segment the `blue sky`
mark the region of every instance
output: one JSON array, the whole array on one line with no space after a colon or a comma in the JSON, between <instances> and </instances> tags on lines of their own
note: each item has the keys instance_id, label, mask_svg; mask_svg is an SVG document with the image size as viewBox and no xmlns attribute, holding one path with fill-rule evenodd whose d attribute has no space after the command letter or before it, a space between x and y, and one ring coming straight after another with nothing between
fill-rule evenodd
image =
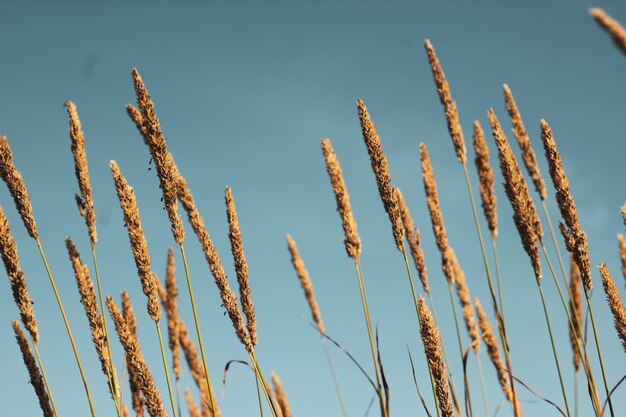
<instances>
[{"instance_id":1,"label":"blue sky","mask_svg":"<svg viewBox=\"0 0 626 417\"><path fill-rule=\"evenodd\" d=\"M171 151L185 176L229 274L234 279L223 199L225 185L232 187L240 219L259 324L258 360L266 373L273 369L281 377L296 416L341 415L320 341L308 324L309 314L286 250L285 233L293 235L311 275L327 330L371 370L354 268L343 249L342 234L319 144L321 137L331 138L344 172L363 244L362 264L373 320L378 324L384 365L391 388L392 416L423 415L411 376L405 342L410 346L426 401L430 400L427 374L402 258L394 248L388 221L379 199L358 123L355 101L363 98L377 127L389 160L394 184L401 188L422 234L431 285L448 351L457 352L451 310L426 209L419 170L419 143L427 143L432 159L451 245L455 248L473 294L487 304L488 291L461 167L456 161L423 47L426 37L433 42L450 83L468 141L474 118L487 127L486 110L492 106L510 133L502 98L502 83L509 83L522 113L545 176L548 172L538 136L540 117L550 123L563 158L584 229L588 233L592 265L606 261L622 291L616 234L624 231L618 208L626 200L623 123L626 106L626 60L588 15L587 8L597 6L626 23L626 6L617 2L438 3L432 2L274 2L270 3L134 2L1 3L0 134L7 135L30 194L42 239L84 361L99 416L115 414L91 341L64 245L64 237L70 235L87 261L89 248L85 227L74 206L76 188L64 100L75 101L84 129L100 239L97 248L104 289L118 300L121 289L129 290L140 322L139 338L163 397L168 398L155 333L148 316L107 162L113 158L136 192L155 272L163 277L167 247L174 246L154 171L148 171L149 154L123 108L134 99L130 70L137 66L153 97ZM500 234L498 239L513 367L518 376L544 397L563 403L530 264L522 249L496 169ZM26 234L4 185L0 197L15 236L41 331L40 348L61 416L84 416L89 411L63 325L34 243ZM218 387L225 362L246 357L221 309L217 291L189 226L187 248L213 382ZM38 415L39 411L9 325L17 315L6 278L0 284L0 346L3 369L0 396L6 416ZM624 357L604 301L599 274L594 269L594 303L610 384L625 373ZM225 417L258 413L252 375L242 367L232 367L221 406ZM362 415L372 394L366 381L339 351L332 352L351 417ZM573 408L573 378L567 328L554 287L547 275L544 284L570 400ZM492 412L503 399L490 363L482 356ZM557 415L527 392L523 392L525 414ZM469 363L474 412L483 415L475 361ZM177 251L182 316L190 325L192 319ZM460 360L454 356L452 368L458 386L462 385ZM581 383L581 412L592 412ZM555 221L559 217L549 184L549 208ZM121 349L115 339L115 362L121 366ZM625 410L623 390L615 407ZM180 385L193 386L187 372ZM499 415L512 415L505 403ZM493 139L486 137L494 156Z\"/></svg>"}]
</instances>

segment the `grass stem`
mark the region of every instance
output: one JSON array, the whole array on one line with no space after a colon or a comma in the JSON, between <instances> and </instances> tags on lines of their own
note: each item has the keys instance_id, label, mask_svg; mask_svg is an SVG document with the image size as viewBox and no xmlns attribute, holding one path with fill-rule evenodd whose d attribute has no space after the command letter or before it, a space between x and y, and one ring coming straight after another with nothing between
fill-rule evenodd
<instances>
[{"instance_id":1,"label":"grass stem","mask_svg":"<svg viewBox=\"0 0 626 417\"><path fill-rule=\"evenodd\" d=\"M155 324L158 335L163 365L166 378L171 405L173 414L174 417L177 417L176 406L175 402L168 369L166 356L163 343L163 340L160 328L160 323L156 320Z\"/></svg>"},{"instance_id":2,"label":"grass stem","mask_svg":"<svg viewBox=\"0 0 626 417\"><path fill-rule=\"evenodd\" d=\"M337 376L331 356L326 343L326 340L323 335L321 335L323 348L324 348L325 354L332 376L335 387L342 412L343 417L348 417L347 411Z\"/></svg>"},{"instance_id":3,"label":"grass stem","mask_svg":"<svg viewBox=\"0 0 626 417\"><path fill-rule=\"evenodd\" d=\"M37 344L33 340L31 336L31 340L33 347L41 372L48 395L50 399L51 405L55 416L58 417L58 413L56 407L48 381L42 361L39 352Z\"/></svg>"}]
</instances>

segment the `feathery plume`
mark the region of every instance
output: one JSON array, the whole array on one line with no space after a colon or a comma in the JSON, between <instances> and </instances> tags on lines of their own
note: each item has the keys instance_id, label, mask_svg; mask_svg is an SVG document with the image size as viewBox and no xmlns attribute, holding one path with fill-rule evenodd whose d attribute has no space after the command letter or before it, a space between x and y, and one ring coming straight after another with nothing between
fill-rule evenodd
<instances>
[{"instance_id":1,"label":"feathery plume","mask_svg":"<svg viewBox=\"0 0 626 417\"><path fill-rule=\"evenodd\" d=\"M534 186L542 201L545 201L547 196L545 183L541 175L534 151L531 145L530 139L524 125L518 108L508 85L504 83L503 88L505 100L505 105L513 126L513 132L522 153L522 159L526 169L533 182Z\"/></svg>"},{"instance_id":2,"label":"feathery plume","mask_svg":"<svg viewBox=\"0 0 626 417\"><path fill-rule=\"evenodd\" d=\"M460 266L455 254L452 250L452 257L455 277L456 289L457 294L462 307L463 318L469 335L472 342L472 346L475 353L479 355L480 349L480 338L474 313L469 289L466 282L464 273Z\"/></svg>"},{"instance_id":3,"label":"feathery plume","mask_svg":"<svg viewBox=\"0 0 626 417\"><path fill-rule=\"evenodd\" d=\"M550 174L556 193L556 198L564 223L559 224L560 231L564 238L567 250L572 254L579 268L583 284L586 292L592 290L591 269L588 251L588 245L586 233L581 229L575 203L570 191L570 185L563 168L562 161L550 128L545 120L541 120L541 138L544 145L545 153L548 162Z\"/></svg>"},{"instance_id":4,"label":"feathery plume","mask_svg":"<svg viewBox=\"0 0 626 417\"><path fill-rule=\"evenodd\" d=\"M0 252L9 280L14 300L19 310L22 323L29 333L35 344L39 339L39 335L34 310L32 306L33 302L27 288L25 277L20 265L19 258L16 245L10 229L8 221L1 206L0 209Z\"/></svg>"},{"instance_id":5,"label":"feathery plume","mask_svg":"<svg viewBox=\"0 0 626 417\"><path fill-rule=\"evenodd\" d=\"M454 417L453 406L448 381L447 372L443 361L439 331L434 322L430 312L422 296L419 296L418 303L418 316L420 324L420 332L424 347L426 358L434 380L436 388L435 390L442 417Z\"/></svg>"},{"instance_id":6,"label":"feathery plume","mask_svg":"<svg viewBox=\"0 0 626 417\"><path fill-rule=\"evenodd\" d=\"M396 246L399 251L403 251L403 238L404 232L400 212L395 194L391 185L391 179L387 159L382 149L380 138L365 106L364 102L358 98L357 103L358 113L364 139L370 159L373 172L375 176L380 196L391 223L393 235Z\"/></svg>"},{"instance_id":7,"label":"feathery plume","mask_svg":"<svg viewBox=\"0 0 626 417\"><path fill-rule=\"evenodd\" d=\"M308 273L295 242L291 236L287 234L286 238L291 256L292 263L300 282L300 284L305 294L305 297L309 305L312 317L319 330L324 333L325 329L321 318L321 314L315 297L313 286Z\"/></svg>"},{"instance_id":8,"label":"feathery plume","mask_svg":"<svg viewBox=\"0 0 626 417\"><path fill-rule=\"evenodd\" d=\"M193 398L189 389L185 389L185 395L189 413L190 417L201 417L201 413L196 404Z\"/></svg>"},{"instance_id":9,"label":"feathery plume","mask_svg":"<svg viewBox=\"0 0 626 417\"><path fill-rule=\"evenodd\" d=\"M272 382L276 396L277 402L281 411L282 417L292 417L291 409L289 404L284 390L282 386L281 382L276 374L273 371L271 374Z\"/></svg>"},{"instance_id":10,"label":"feathery plume","mask_svg":"<svg viewBox=\"0 0 626 417\"><path fill-rule=\"evenodd\" d=\"M25 185L21 175L14 165L12 152L10 146L6 137L0 135L0 176L7 186L29 235L34 239L38 239L38 233L35 220L33 214L31 202Z\"/></svg>"},{"instance_id":11,"label":"feathery plume","mask_svg":"<svg viewBox=\"0 0 626 417\"><path fill-rule=\"evenodd\" d=\"M69 131L71 142L71 149L74 160L75 172L78 183L81 196L76 195L76 199L80 214L85 220L88 230L90 240L93 245L97 242L97 236L94 206L85 149L85 140L80 121L77 113L75 104L70 101L65 102L69 116Z\"/></svg>"},{"instance_id":12,"label":"feathery plume","mask_svg":"<svg viewBox=\"0 0 626 417\"><path fill-rule=\"evenodd\" d=\"M574 328L568 323L570 343L573 351L573 362L575 373L579 371L581 363L581 356L578 347L578 336L582 335L582 319L583 311L581 285L580 272L572 256L570 259L570 279L569 286L571 297L569 301L569 309Z\"/></svg>"},{"instance_id":13,"label":"feathery plume","mask_svg":"<svg viewBox=\"0 0 626 417\"><path fill-rule=\"evenodd\" d=\"M600 273L603 281L603 285L607 300L609 306L614 318L614 325L618 335L622 342L623 349L626 353L626 310L609 271L605 264L601 263L599 266Z\"/></svg>"},{"instance_id":14,"label":"feathery plume","mask_svg":"<svg viewBox=\"0 0 626 417\"><path fill-rule=\"evenodd\" d=\"M185 234L181 218L177 212L178 208L177 193L177 180L178 172L172 156L168 151L166 140L162 132L160 124L155 112L154 105L141 77L135 67L132 72L133 79L137 100L137 104L142 117L142 124L144 140L148 146L157 171L163 193L163 198L168 217L171 223L172 233L177 244L181 245L185 238Z\"/></svg>"},{"instance_id":15,"label":"feathery plume","mask_svg":"<svg viewBox=\"0 0 626 417\"><path fill-rule=\"evenodd\" d=\"M625 240L623 235L618 233L619 251L621 261L622 273L625 279L626 279L626 240Z\"/></svg>"},{"instance_id":16,"label":"feathery plume","mask_svg":"<svg viewBox=\"0 0 626 417\"><path fill-rule=\"evenodd\" d=\"M444 108L444 112L446 119L449 133L452 140L457 158L461 164L466 165L466 149L462 129L459 122L459 117L456 103L452 99L449 86L443 71L430 40L425 40L425 47L433 75L440 101Z\"/></svg>"},{"instance_id":17,"label":"feathery plume","mask_svg":"<svg viewBox=\"0 0 626 417\"><path fill-rule=\"evenodd\" d=\"M204 222L195 205L195 202L184 177L180 176L177 178L178 184L178 197L183 207L187 213L189 221L197 237L217 286L220 292L221 299L234 327L236 335L249 353L254 349L249 335L244 324L243 318L238 306L237 297L230 287L227 278L224 268L211 239L206 229Z\"/></svg>"},{"instance_id":18,"label":"feathery plume","mask_svg":"<svg viewBox=\"0 0 626 417\"><path fill-rule=\"evenodd\" d=\"M122 314L111 297L107 296L106 303L113 321L120 341L125 351L128 365L132 368L136 376L139 387L143 393L147 410L151 417L166 417L166 413L163 406L161 398L151 373L147 365L144 360L137 338L132 334L127 323Z\"/></svg>"},{"instance_id":19,"label":"feathery plume","mask_svg":"<svg viewBox=\"0 0 626 417\"><path fill-rule=\"evenodd\" d=\"M480 124L477 120L474 122L473 145L476 154L474 162L476 166L479 178L479 186L483 210L486 218L491 235L493 237L497 236L498 232L497 225L497 215L496 204L497 202L494 189L494 178L493 171L490 165L490 161L489 150L486 144L483 131Z\"/></svg>"},{"instance_id":20,"label":"feathery plume","mask_svg":"<svg viewBox=\"0 0 626 417\"><path fill-rule=\"evenodd\" d=\"M626 30L622 27L618 21L614 19L601 9L597 8L592 8L588 11L596 21L611 37L616 47L618 47L626 55Z\"/></svg>"},{"instance_id":21,"label":"feathery plume","mask_svg":"<svg viewBox=\"0 0 626 417\"><path fill-rule=\"evenodd\" d=\"M169 341L169 346L172 353L173 360L172 364L173 370L177 380L180 380L181 374L180 349L179 336L179 323L180 323L178 307L178 293L175 273L174 252L172 248L168 248L165 280L166 292L166 298L167 302L165 307L166 311Z\"/></svg>"},{"instance_id":22,"label":"feathery plume","mask_svg":"<svg viewBox=\"0 0 626 417\"><path fill-rule=\"evenodd\" d=\"M43 379L34 357L32 353L27 340L17 320L13 320L12 324L16 339L22 355L24 363L29 374L30 382L34 389L39 401L44 417L53 417L54 415L48 394L45 388Z\"/></svg>"},{"instance_id":23,"label":"feathery plume","mask_svg":"<svg viewBox=\"0 0 626 417\"><path fill-rule=\"evenodd\" d=\"M397 187L393 190L396 192L404 227L406 238L409 244L410 251L421 282L424 290L428 294L429 292L428 279L423 251L420 244L420 233L419 229L415 227L408 207L401 191Z\"/></svg>"},{"instance_id":24,"label":"feathery plume","mask_svg":"<svg viewBox=\"0 0 626 417\"><path fill-rule=\"evenodd\" d=\"M127 360L126 362L128 373L131 396L132 407L137 417L144 417L145 402L143 394L140 388L140 383L135 368L131 367L129 362ZM137 340L137 325L133 307L130 299L126 291L122 291L121 296L122 311L123 317L131 334Z\"/></svg>"},{"instance_id":25,"label":"feathery plume","mask_svg":"<svg viewBox=\"0 0 626 417\"><path fill-rule=\"evenodd\" d=\"M231 189L228 186L225 191L225 199L227 211L227 218L229 226L229 236L239 288L241 306L246 319L246 328L253 346L258 343L258 338L256 330L256 319L254 307L251 296L251 291L249 281L248 267L245 257L241 233L235 205Z\"/></svg>"},{"instance_id":26,"label":"feathery plume","mask_svg":"<svg viewBox=\"0 0 626 417\"><path fill-rule=\"evenodd\" d=\"M513 210L513 219L521 239L523 247L530 259L538 283L542 276L539 251L537 240L542 238L542 228L526 183L523 177L519 166L508 141L493 110L489 109L488 114L494 139L497 145L500 163L500 168L505 181L504 185L506 194Z\"/></svg>"},{"instance_id":27,"label":"feathery plume","mask_svg":"<svg viewBox=\"0 0 626 417\"><path fill-rule=\"evenodd\" d=\"M159 321L161 314L161 309L159 304L155 278L150 265L150 257L148 251L147 243L142 228L133 188L129 186L126 180L122 175L115 161L110 161L110 167L115 184L120 205L123 211L125 224L128 231L129 238L140 280L144 294L148 297L147 309L151 317L155 322Z\"/></svg>"},{"instance_id":28,"label":"feathery plume","mask_svg":"<svg viewBox=\"0 0 626 417\"><path fill-rule=\"evenodd\" d=\"M425 144L421 142L420 147L420 153L422 173L424 188L433 231L442 260L442 269L449 285L454 284L454 272L451 255L451 250L448 244L445 226L439 203L438 193L433 170L427 148Z\"/></svg>"},{"instance_id":29,"label":"feathery plume","mask_svg":"<svg viewBox=\"0 0 626 417\"><path fill-rule=\"evenodd\" d=\"M336 200L337 210L340 216L344 233L344 243L348 256L355 259L360 255L361 249L361 242L358 234L357 225L352 212L349 196L342 174L340 165L333 148L329 139L322 139L321 144L323 154L325 159L326 167Z\"/></svg>"}]
</instances>

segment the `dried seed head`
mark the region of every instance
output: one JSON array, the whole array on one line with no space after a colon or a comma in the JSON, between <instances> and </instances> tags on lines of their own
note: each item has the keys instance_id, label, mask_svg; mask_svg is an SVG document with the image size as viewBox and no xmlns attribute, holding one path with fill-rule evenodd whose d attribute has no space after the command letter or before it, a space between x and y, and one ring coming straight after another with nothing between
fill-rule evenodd
<instances>
[{"instance_id":1,"label":"dried seed head","mask_svg":"<svg viewBox=\"0 0 626 417\"><path fill-rule=\"evenodd\" d=\"M464 273L461 269L455 254L452 252L453 265L455 274L456 290L462 309L463 318L470 338L472 342L472 346L475 353L479 355L480 349L480 338L474 313L469 289L466 282Z\"/></svg>"},{"instance_id":2,"label":"dried seed head","mask_svg":"<svg viewBox=\"0 0 626 417\"><path fill-rule=\"evenodd\" d=\"M494 178L493 171L490 165L490 161L489 150L486 144L483 131L480 124L477 120L474 122L473 145L476 154L475 163L479 178L479 186L483 210L487 221L490 232L492 237L496 237L498 233L497 224L497 202L494 187Z\"/></svg>"},{"instance_id":3,"label":"dried seed head","mask_svg":"<svg viewBox=\"0 0 626 417\"><path fill-rule=\"evenodd\" d=\"M423 297L419 296L418 303L418 315L420 326L420 332L424 347L426 358L435 383L435 390L442 417L454 417L452 399L449 388L447 373L443 359L439 331L434 322L430 312L424 301Z\"/></svg>"},{"instance_id":4,"label":"dried seed head","mask_svg":"<svg viewBox=\"0 0 626 417\"><path fill-rule=\"evenodd\" d=\"M571 256L570 263L570 280L569 284L570 294L569 306L570 314L574 328L568 323L570 343L573 351L573 363L575 371L578 372L580 368L581 360L581 356L578 347L578 338L582 333L582 321L583 309L580 272L577 265Z\"/></svg>"},{"instance_id":5,"label":"dried seed head","mask_svg":"<svg viewBox=\"0 0 626 417\"><path fill-rule=\"evenodd\" d=\"M127 360L126 365L128 371L129 381L129 385L131 396L132 407L137 416L144 416L145 400L140 388L139 375L137 375L135 369L131 367L129 362ZM137 339L137 325L133 307L130 299L126 291L122 291L121 298L123 317L126 322L129 332Z\"/></svg>"},{"instance_id":6,"label":"dried seed head","mask_svg":"<svg viewBox=\"0 0 626 417\"><path fill-rule=\"evenodd\" d=\"M337 207L341 220L344 233L344 243L348 256L355 259L360 255L361 249L361 243L357 229L357 225L352 212L349 196L342 174L341 168L333 148L329 139L322 139L321 145L326 163L326 167L335 196Z\"/></svg>"},{"instance_id":7,"label":"dried seed head","mask_svg":"<svg viewBox=\"0 0 626 417\"><path fill-rule=\"evenodd\" d=\"M617 332L618 336L621 340L624 351L626 352L626 310L609 271L605 264L600 264L599 267L600 273L603 281L603 285L609 307L613 315L615 328Z\"/></svg>"},{"instance_id":8,"label":"dried seed head","mask_svg":"<svg viewBox=\"0 0 626 417\"><path fill-rule=\"evenodd\" d=\"M197 386L202 393L207 393L206 377L202 361L199 355L195 344L188 332L186 325L181 321L179 324L179 341L192 377Z\"/></svg>"},{"instance_id":9,"label":"dried seed head","mask_svg":"<svg viewBox=\"0 0 626 417\"><path fill-rule=\"evenodd\" d=\"M423 182L425 191L427 204L430 215L433 231L442 260L442 269L449 285L454 285L454 272L451 255L451 251L447 239L447 235L439 203L438 193L433 170L426 146L423 142L420 146L420 152Z\"/></svg>"},{"instance_id":10,"label":"dried seed head","mask_svg":"<svg viewBox=\"0 0 626 417\"><path fill-rule=\"evenodd\" d=\"M575 203L570 191L570 185L563 168L562 161L550 128L545 120L541 120L541 138L544 145L545 152L553 184L556 191L556 198L564 223L559 225L562 234L564 238L567 250L572 254L580 270L581 277L586 293L592 289L591 270L588 251L588 245L586 233L581 229Z\"/></svg>"},{"instance_id":11,"label":"dried seed head","mask_svg":"<svg viewBox=\"0 0 626 417\"><path fill-rule=\"evenodd\" d=\"M621 212L623 220L624 226L626 226L626 203L624 203L624 204L621 208Z\"/></svg>"},{"instance_id":12,"label":"dried seed head","mask_svg":"<svg viewBox=\"0 0 626 417\"><path fill-rule=\"evenodd\" d=\"M545 201L547 196L545 183L541 175L534 151L531 145L530 139L525 128L519 111L510 89L505 83L503 87L505 99L505 105L511 120L513 127L513 131L522 153L522 159L527 171L533 182L534 186L542 201Z\"/></svg>"},{"instance_id":13,"label":"dried seed head","mask_svg":"<svg viewBox=\"0 0 626 417\"><path fill-rule=\"evenodd\" d=\"M618 236L619 248L620 260L621 258L622 273L625 279L626 279L626 242L623 235L619 234Z\"/></svg>"},{"instance_id":14,"label":"dried seed head","mask_svg":"<svg viewBox=\"0 0 626 417\"><path fill-rule=\"evenodd\" d=\"M375 126L371 119L363 101L360 98L357 102L357 108L363 136L370 158L371 164L376 180L380 196L391 223L393 235L396 246L399 251L403 252L403 238L404 232L398 203L391 184L391 179L387 159L382 149L380 138L377 133Z\"/></svg>"},{"instance_id":15,"label":"dried seed head","mask_svg":"<svg viewBox=\"0 0 626 417\"><path fill-rule=\"evenodd\" d=\"M459 118L456 104L452 99L449 86L430 40L425 40L425 46L426 50L441 104L443 105L449 133L454 145L456 156L460 163L466 165L466 149L462 129L459 122Z\"/></svg>"},{"instance_id":16,"label":"dried seed head","mask_svg":"<svg viewBox=\"0 0 626 417\"><path fill-rule=\"evenodd\" d=\"M34 389L39 401L44 417L53 417L54 415L48 394L45 388L44 382L36 361L32 353L27 340L16 319L12 323L13 328L18 345L22 354L23 360L29 374L30 382Z\"/></svg>"},{"instance_id":17,"label":"dried seed head","mask_svg":"<svg viewBox=\"0 0 626 417\"><path fill-rule=\"evenodd\" d=\"M398 188L395 188L403 222L406 238L409 244L410 251L421 282L424 290L428 294L429 292L428 279L423 251L420 244L420 233L419 229L415 228L410 212L402 194Z\"/></svg>"},{"instance_id":18,"label":"dried seed head","mask_svg":"<svg viewBox=\"0 0 626 417\"><path fill-rule=\"evenodd\" d=\"M156 279L151 270L150 258L146 240L142 228L133 188L129 186L126 180L122 175L115 161L110 161L110 167L115 184L120 205L123 211L125 225L128 231L129 238L140 280L144 294L148 297L147 309L151 317L155 322L159 321L161 314L161 310L158 298Z\"/></svg>"},{"instance_id":19,"label":"dried seed head","mask_svg":"<svg viewBox=\"0 0 626 417\"><path fill-rule=\"evenodd\" d=\"M225 199L227 211L227 218L229 226L229 238L231 245L231 251L233 255L235 269L239 286L240 300L243 312L246 318L246 328L252 344L255 345L259 342L256 330L256 319L254 307L252 302L247 263L245 257L241 233L240 229L235 205L231 189L227 187L225 193Z\"/></svg>"},{"instance_id":20,"label":"dried seed head","mask_svg":"<svg viewBox=\"0 0 626 417\"><path fill-rule=\"evenodd\" d=\"M0 252L9 280L14 300L19 310L22 323L29 333L35 344L39 339L39 335L34 310L32 306L33 302L27 288L25 277L20 265L19 258L16 245L10 229L8 221L1 206L0 209Z\"/></svg>"},{"instance_id":21,"label":"dried seed head","mask_svg":"<svg viewBox=\"0 0 626 417\"><path fill-rule=\"evenodd\" d=\"M6 184L29 235L34 239L38 239L38 233L35 220L33 214L31 202L25 185L21 175L14 165L12 152L6 137L0 135L0 176Z\"/></svg>"},{"instance_id":22,"label":"dried seed head","mask_svg":"<svg viewBox=\"0 0 626 417\"><path fill-rule=\"evenodd\" d=\"M166 293L167 302L165 306L166 311L169 341L169 346L172 353L172 368L178 381L181 376L180 347L179 338L179 328L178 293L175 272L174 253L172 248L168 248L165 279Z\"/></svg>"},{"instance_id":23,"label":"dried seed head","mask_svg":"<svg viewBox=\"0 0 626 417\"><path fill-rule=\"evenodd\" d=\"M131 104L126 104L126 110L128 115L134 123L137 129L144 139L144 143L148 146L148 141L145 135L146 131L143 126L143 119L141 113Z\"/></svg>"},{"instance_id":24,"label":"dried seed head","mask_svg":"<svg viewBox=\"0 0 626 417\"><path fill-rule=\"evenodd\" d=\"M292 417L292 413L284 390L280 381L277 375L273 371L271 374L272 381L274 388L275 393L278 404L281 411L282 417Z\"/></svg>"},{"instance_id":25,"label":"dried seed head","mask_svg":"<svg viewBox=\"0 0 626 417\"><path fill-rule=\"evenodd\" d=\"M185 395L189 413L190 417L201 417L201 413L194 400L189 389L185 389Z\"/></svg>"},{"instance_id":26,"label":"dried seed head","mask_svg":"<svg viewBox=\"0 0 626 417\"><path fill-rule=\"evenodd\" d=\"M529 192L528 187L523 177L519 166L506 137L493 110L489 109L488 114L494 139L497 145L500 163L500 169L505 180L504 185L505 191L513 211L513 219L521 239L523 247L530 259L538 283L542 276L539 251L537 239L541 239L542 233L541 225L532 199Z\"/></svg>"},{"instance_id":27,"label":"dried seed head","mask_svg":"<svg viewBox=\"0 0 626 417\"><path fill-rule=\"evenodd\" d=\"M159 121L155 113L154 105L141 77L136 69L133 69L132 73L135 90L137 98L137 104L142 117L143 136L148 146L157 171L163 193L163 198L165 206L171 225L173 235L177 244L181 244L184 241L185 235L182 221L178 213L177 190L177 181L178 172L172 156L168 151L166 140L162 132Z\"/></svg>"},{"instance_id":28,"label":"dried seed head","mask_svg":"<svg viewBox=\"0 0 626 417\"><path fill-rule=\"evenodd\" d=\"M90 240L93 245L97 242L97 237L94 205L93 200L85 149L85 140L80 121L74 103L69 101L64 104L67 108L69 116L69 131L71 142L71 149L74 160L75 172L78 183L81 196L76 196L80 214L84 217L88 230Z\"/></svg>"},{"instance_id":29,"label":"dried seed head","mask_svg":"<svg viewBox=\"0 0 626 417\"><path fill-rule=\"evenodd\" d=\"M597 8L591 8L589 11L598 24L611 36L616 47L618 47L626 55L626 30L621 26L619 22L612 18L601 9Z\"/></svg>"},{"instance_id":30,"label":"dried seed head","mask_svg":"<svg viewBox=\"0 0 626 417\"><path fill-rule=\"evenodd\" d=\"M291 256L291 260L303 290L311 312L312 318L320 331L324 332L325 330L321 317L321 314L314 293L314 289L307 270L301 257L295 242L289 234L286 238Z\"/></svg>"}]
</instances>

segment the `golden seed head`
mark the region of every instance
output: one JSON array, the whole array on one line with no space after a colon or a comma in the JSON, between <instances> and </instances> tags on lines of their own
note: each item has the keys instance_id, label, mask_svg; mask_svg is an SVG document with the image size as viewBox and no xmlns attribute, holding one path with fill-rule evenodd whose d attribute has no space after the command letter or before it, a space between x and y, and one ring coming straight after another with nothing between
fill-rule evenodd
<instances>
[{"instance_id":1,"label":"golden seed head","mask_svg":"<svg viewBox=\"0 0 626 417\"><path fill-rule=\"evenodd\" d=\"M143 119L141 113L132 104L128 104L125 106L128 115L134 123L137 129L142 136L146 145L148 145L148 141L145 135L146 131L143 126Z\"/></svg>"},{"instance_id":2,"label":"golden seed head","mask_svg":"<svg viewBox=\"0 0 626 417\"><path fill-rule=\"evenodd\" d=\"M190 417L201 417L201 412L199 408L197 406L195 402L189 389L185 389L185 396L187 404Z\"/></svg>"},{"instance_id":3,"label":"golden seed head","mask_svg":"<svg viewBox=\"0 0 626 417\"><path fill-rule=\"evenodd\" d=\"M428 294L429 292L428 279L423 251L420 244L420 234L419 229L415 228L410 212L402 193L398 188L395 188L402 218L406 237L412 257L424 290Z\"/></svg>"},{"instance_id":4,"label":"golden seed head","mask_svg":"<svg viewBox=\"0 0 626 417\"><path fill-rule=\"evenodd\" d=\"M622 215L624 226L626 226L626 203L624 203L620 210Z\"/></svg>"},{"instance_id":5,"label":"golden seed head","mask_svg":"<svg viewBox=\"0 0 626 417\"><path fill-rule=\"evenodd\" d=\"M206 416L210 414L209 403L209 396L206 375L204 371L203 363L195 344L189 334L185 324L181 321L179 324L180 328L179 335L181 348L182 348L190 373L200 392L201 401L202 415ZM217 411L215 415L219 416L219 411Z\"/></svg>"},{"instance_id":6,"label":"golden seed head","mask_svg":"<svg viewBox=\"0 0 626 417\"><path fill-rule=\"evenodd\" d=\"M172 353L172 368L178 381L181 376L180 347L179 338L179 328L178 293L175 272L174 250L169 247L167 255L166 271L165 278L166 302L165 306L167 318L168 334L168 340L170 349Z\"/></svg>"},{"instance_id":7,"label":"golden seed head","mask_svg":"<svg viewBox=\"0 0 626 417\"><path fill-rule=\"evenodd\" d=\"M348 256L355 259L360 255L361 249L361 242L358 234L357 225L352 212L349 196L342 174L340 165L333 148L329 139L323 139L321 142L322 151L324 155L327 170L336 200L337 210L340 216L344 233L344 243Z\"/></svg>"},{"instance_id":8,"label":"golden seed head","mask_svg":"<svg viewBox=\"0 0 626 417\"><path fill-rule=\"evenodd\" d=\"M273 371L271 374L272 382L274 389L278 405L281 411L282 417L292 417L292 415L289 403L287 399L286 394L278 377Z\"/></svg>"},{"instance_id":9,"label":"golden seed head","mask_svg":"<svg viewBox=\"0 0 626 417\"><path fill-rule=\"evenodd\" d=\"M468 334L472 342L472 347L476 354L480 353L480 338L474 313L470 294L463 270L461 269L456 255L452 252L453 265L455 274L456 291L461 304L463 317Z\"/></svg>"},{"instance_id":10,"label":"golden seed head","mask_svg":"<svg viewBox=\"0 0 626 417\"><path fill-rule=\"evenodd\" d=\"M613 315L615 328L622 343L623 348L626 354L626 309L608 269L605 264L601 263L599 268L603 283L603 287L606 295L609 307Z\"/></svg>"},{"instance_id":11,"label":"golden seed head","mask_svg":"<svg viewBox=\"0 0 626 417\"><path fill-rule=\"evenodd\" d=\"M133 409L138 416L144 416L145 400L140 388L139 376L134 369L127 361L126 363L126 367L128 371L129 381L129 386L131 394L131 401ZM137 325L133 307L130 299L126 291L122 291L121 295L122 313L123 317L126 322L129 332L137 339Z\"/></svg>"},{"instance_id":12,"label":"golden seed head","mask_svg":"<svg viewBox=\"0 0 626 417\"><path fill-rule=\"evenodd\" d=\"M487 221L490 232L492 237L496 237L498 233L497 224L497 201L494 188L494 178L493 171L490 164L490 159L489 150L486 144L483 131L480 124L477 120L474 122L473 145L476 154L475 163L479 178L479 186L483 211Z\"/></svg>"},{"instance_id":13,"label":"golden seed head","mask_svg":"<svg viewBox=\"0 0 626 417\"><path fill-rule=\"evenodd\" d=\"M620 260L621 258L622 273L625 279L626 279L626 240L625 240L623 235L619 233L618 238L619 248Z\"/></svg>"},{"instance_id":14,"label":"golden seed head","mask_svg":"<svg viewBox=\"0 0 626 417\"><path fill-rule=\"evenodd\" d=\"M569 324L569 336L573 354L573 363L575 371L578 372L580 368L581 360L581 356L578 347L578 336L582 335L582 321L583 309L580 272L576 263L572 256L570 259L570 280L569 284L570 294L569 306L570 314L574 328Z\"/></svg>"},{"instance_id":15,"label":"golden seed head","mask_svg":"<svg viewBox=\"0 0 626 417\"><path fill-rule=\"evenodd\" d=\"M612 18L601 9L597 8L591 8L589 12L600 26L611 36L616 47L618 47L626 55L626 30L621 26L619 22Z\"/></svg>"}]
</instances>

